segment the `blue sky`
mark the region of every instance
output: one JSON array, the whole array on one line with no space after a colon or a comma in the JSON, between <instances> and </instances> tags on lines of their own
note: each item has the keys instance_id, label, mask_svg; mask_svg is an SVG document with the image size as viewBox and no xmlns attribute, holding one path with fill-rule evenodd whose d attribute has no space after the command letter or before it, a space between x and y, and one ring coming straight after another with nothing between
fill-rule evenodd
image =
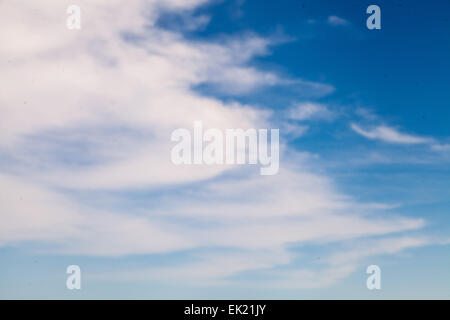
<instances>
[{"instance_id":1,"label":"blue sky","mask_svg":"<svg viewBox=\"0 0 450 320\"><path fill-rule=\"evenodd\" d=\"M97 5L80 0L82 28L74 32L65 28L67 2L45 0L45 5L28 1L1 2L0 10L7 13L1 33L2 93L0 97L0 184L3 190L0 202L0 298L127 299L281 299L336 299L450 298L450 170L449 88L450 4L445 1L261 1L243 0L221 1L98 1ZM179 127L190 128L196 119L214 128L279 128L282 148L279 174L261 177L255 167L187 166L175 167L170 161L170 132ZM82 290L66 290L66 267L75 264L82 269ZM382 269L382 290L366 289L366 267L375 263ZM375 3L381 8L382 30L366 29L366 7Z\"/></svg>"}]
</instances>

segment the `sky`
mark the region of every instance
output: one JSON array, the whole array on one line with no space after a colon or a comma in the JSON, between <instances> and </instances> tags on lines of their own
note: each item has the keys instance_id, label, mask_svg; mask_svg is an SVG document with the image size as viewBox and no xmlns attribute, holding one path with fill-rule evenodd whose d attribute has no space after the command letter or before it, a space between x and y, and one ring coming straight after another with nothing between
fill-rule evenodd
<instances>
[{"instance_id":1,"label":"sky","mask_svg":"<svg viewBox=\"0 0 450 320\"><path fill-rule=\"evenodd\" d=\"M1 1L2 23L0 30L0 299L450 299L450 82L448 78L450 67L450 1L402 1L184 0L10 1ZM176 167L170 160L172 130L191 127L200 119L208 128L280 128L280 169L276 175L262 176L254 166L193 165ZM74 4L81 8L81 29L72 31L66 28L67 6ZM381 8L381 30L368 30L366 8L373 3ZM78 265L81 270L81 290L66 289L67 266ZM372 264L381 268L381 290L368 290L366 268Z\"/></svg>"}]
</instances>

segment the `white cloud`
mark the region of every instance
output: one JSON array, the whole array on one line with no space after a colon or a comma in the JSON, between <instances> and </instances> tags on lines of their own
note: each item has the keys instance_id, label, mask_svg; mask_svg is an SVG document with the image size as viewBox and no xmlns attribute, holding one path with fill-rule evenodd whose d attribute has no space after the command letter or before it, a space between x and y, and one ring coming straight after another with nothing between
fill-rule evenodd
<instances>
[{"instance_id":1,"label":"white cloud","mask_svg":"<svg viewBox=\"0 0 450 320\"><path fill-rule=\"evenodd\" d=\"M14 246L29 242L40 245L41 251L45 250L67 254L100 255L122 255L155 253L193 247L192 241L179 235L163 223L159 223L150 219L132 215L107 212L87 207L64 196L56 193L33 182L8 175L0 174L0 186L3 190L0 199L1 206L0 217L2 223L0 227L0 246Z\"/></svg>"},{"instance_id":2,"label":"white cloud","mask_svg":"<svg viewBox=\"0 0 450 320\"><path fill-rule=\"evenodd\" d=\"M337 16L331 15L333 16L329 16L327 20L328 24L332 26L343 26L350 25L350 22L347 20L343 18Z\"/></svg>"},{"instance_id":3,"label":"white cloud","mask_svg":"<svg viewBox=\"0 0 450 320\"><path fill-rule=\"evenodd\" d=\"M293 120L316 120L314 119L321 120L331 120L335 117L335 113L329 110L327 106L322 104L311 102L303 102L296 105L288 111L288 117Z\"/></svg>"},{"instance_id":4,"label":"white cloud","mask_svg":"<svg viewBox=\"0 0 450 320\"><path fill-rule=\"evenodd\" d=\"M243 286L249 286L267 288L277 288L306 289L330 286L348 276L363 265L371 262L374 257L385 255L395 255L405 250L435 244L439 242L425 237L391 237L389 238L372 240L347 244L332 252L328 257L314 262L314 268L293 268L288 265L292 262L292 256L285 250L267 250L249 251L243 250L236 252L223 251L218 254L208 253L196 257L196 262L168 268L152 268L123 271L108 273L97 273L92 276L97 279L114 279L118 281L130 280L139 281L159 281L175 284L181 282L196 286L226 285L237 284ZM263 277L264 281L253 282L240 278L237 282L232 279L233 275L252 270L253 276ZM445 245L449 241L441 241L440 244ZM273 268L275 264L278 268Z\"/></svg>"},{"instance_id":5,"label":"white cloud","mask_svg":"<svg viewBox=\"0 0 450 320\"><path fill-rule=\"evenodd\" d=\"M431 143L433 140L429 138L411 135L402 133L393 128L387 126L381 125L369 130L365 130L358 125L352 122L351 128L357 133L369 139L376 140L381 140L389 143L404 144L424 144Z\"/></svg>"}]
</instances>

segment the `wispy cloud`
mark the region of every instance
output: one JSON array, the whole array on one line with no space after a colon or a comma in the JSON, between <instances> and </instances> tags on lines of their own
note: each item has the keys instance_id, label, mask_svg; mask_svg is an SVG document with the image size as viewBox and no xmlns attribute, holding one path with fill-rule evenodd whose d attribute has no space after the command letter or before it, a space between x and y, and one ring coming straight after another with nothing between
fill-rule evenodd
<instances>
[{"instance_id":1,"label":"wispy cloud","mask_svg":"<svg viewBox=\"0 0 450 320\"><path fill-rule=\"evenodd\" d=\"M297 120L301 121L308 120L332 120L336 116L335 112L331 111L326 105L312 102L303 102L297 104L288 111L288 117L293 120Z\"/></svg>"},{"instance_id":2,"label":"wispy cloud","mask_svg":"<svg viewBox=\"0 0 450 320\"><path fill-rule=\"evenodd\" d=\"M335 27L338 26L346 26L351 24L349 21L343 18L333 15L328 17L327 22L330 25Z\"/></svg>"},{"instance_id":3,"label":"wispy cloud","mask_svg":"<svg viewBox=\"0 0 450 320\"><path fill-rule=\"evenodd\" d=\"M385 141L385 142L397 144L425 144L429 143L434 140L430 138L423 137L402 133L395 129L394 128L382 125L369 129L364 129L360 126L352 122L351 126L352 130L364 137L369 139Z\"/></svg>"},{"instance_id":4,"label":"wispy cloud","mask_svg":"<svg viewBox=\"0 0 450 320\"><path fill-rule=\"evenodd\" d=\"M432 150L439 151L450 151L450 144L435 144L431 146Z\"/></svg>"}]
</instances>

